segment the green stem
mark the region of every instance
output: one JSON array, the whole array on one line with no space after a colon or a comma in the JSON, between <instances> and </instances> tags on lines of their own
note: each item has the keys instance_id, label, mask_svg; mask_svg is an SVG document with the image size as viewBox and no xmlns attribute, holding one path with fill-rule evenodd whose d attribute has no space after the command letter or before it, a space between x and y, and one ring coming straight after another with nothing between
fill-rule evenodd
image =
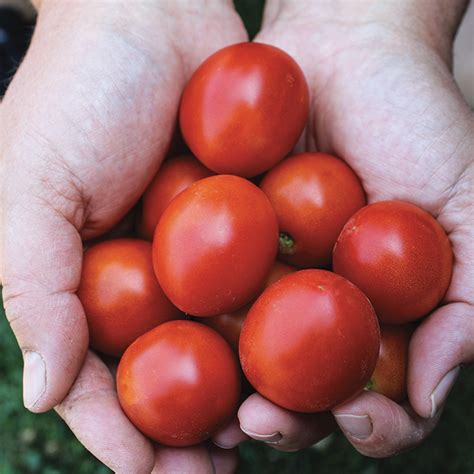
<instances>
[{"instance_id":1,"label":"green stem","mask_svg":"<svg viewBox=\"0 0 474 474\"><path fill-rule=\"evenodd\" d=\"M285 255L292 255L294 254L296 250L296 246L294 241L292 237L288 234L283 232L280 232L279 239L279 250L280 254Z\"/></svg>"}]
</instances>

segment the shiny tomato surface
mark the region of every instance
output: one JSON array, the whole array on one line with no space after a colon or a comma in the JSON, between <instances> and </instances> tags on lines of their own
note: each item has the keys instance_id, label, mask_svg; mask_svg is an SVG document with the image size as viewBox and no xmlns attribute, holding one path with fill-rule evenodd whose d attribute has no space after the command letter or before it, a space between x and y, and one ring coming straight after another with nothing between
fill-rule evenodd
<instances>
[{"instance_id":1,"label":"shiny tomato surface","mask_svg":"<svg viewBox=\"0 0 474 474\"><path fill-rule=\"evenodd\" d=\"M380 393L396 402L401 402L407 398L407 386L408 352L409 344L414 328L412 325L381 325L380 329L381 335L381 340L379 356L374 372L367 386L371 390Z\"/></svg>"},{"instance_id":2,"label":"shiny tomato surface","mask_svg":"<svg viewBox=\"0 0 474 474\"><path fill-rule=\"evenodd\" d=\"M164 162L143 196L142 211L138 225L140 236L147 240L152 241L156 226L161 216L165 209L174 197L189 186L196 181L214 174L191 155L181 155L168 159Z\"/></svg>"},{"instance_id":3,"label":"shiny tomato surface","mask_svg":"<svg viewBox=\"0 0 474 474\"><path fill-rule=\"evenodd\" d=\"M180 109L180 126L186 142L194 154L209 168L218 173L252 177L269 169L290 152L296 143L305 125L308 116L309 100L308 88L303 72L295 61L283 51L273 46L259 43L240 43L222 49L211 56L195 71L184 91Z\"/></svg>"},{"instance_id":4,"label":"shiny tomato surface","mask_svg":"<svg viewBox=\"0 0 474 474\"><path fill-rule=\"evenodd\" d=\"M180 317L180 311L172 305L161 289L153 271L152 260L152 248L149 242L136 239L117 239L102 242L92 246L84 253L82 273L78 293L88 321L91 347L108 355L119 356L138 337L161 323Z\"/></svg>"},{"instance_id":5,"label":"shiny tomato surface","mask_svg":"<svg viewBox=\"0 0 474 474\"><path fill-rule=\"evenodd\" d=\"M238 363L234 353L222 337L214 331L204 325L190 321L172 321L161 325L137 339L125 352L119 364L117 375L117 385L119 400L124 411L137 428L156 442L170 446L187 446L199 443L207 439L230 420L235 414L238 404L240 392L240 375Z\"/></svg>"},{"instance_id":6,"label":"shiny tomato surface","mask_svg":"<svg viewBox=\"0 0 474 474\"><path fill-rule=\"evenodd\" d=\"M336 157L323 153L301 153L285 159L266 174L259 187L265 192L277 214L280 232L279 258L301 268L330 266L333 247L341 230L349 218L366 203L364 190L358 178L349 166Z\"/></svg>"},{"instance_id":7,"label":"shiny tomato surface","mask_svg":"<svg viewBox=\"0 0 474 474\"><path fill-rule=\"evenodd\" d=\"M192 316L211 316L236 310L252 300L261 288L276 256L278 241L278 227L275 214L267 198L259 188L247 180L236 176L220 175L206 178L195 183L176 197L165 210L156 229L153 244L153 260L156 275L165 293L178 308Z\"/></svg>"},{"instance_id":8,"label":"shiny tomato surface","mask_svg":"<svg viewBox=\"0 0 474 474\"><path fill-rule=\"evenodd\" d=\"M385 201L369 205L360 210L347 222L338 239L333 252L333 267L335 272L350 280L362 290L370 299L380 320L389 324L401 324L415 320L427 314L441 301L447 290L451 279L453 258L450 242L445 232L438 222L427 212L412 204L400 201Z\"/></svg>"},{"instance_id":9,"label":"shiny tomato surface","mask_svg":"<svg viewBox=\"0 0 474 474\"><path fill-rule=\"evenodd\" d=\"M243 325L239 348L241 364L245 375L254 388L262 395L279 406L299 412L315 412L327 410L355 395L362 390L372 374L378 358L380 338L377 319L371 304L362 292L350 282L336 274L322 270L301 270L284 277L266 289L251 308Z\"/></svg>"},{"instance_id":10,"label":"shiny tomato surface","mask_svg":"<svg viewBox=\"0 0 474 474\"><path fill-rule=\"evenodd\" d=\"M238 353L239 341L242 325L252 304L248 304L232 313L227 313L207 318L201 318L202 322L215 330L224 337L234 350ZM262 288L266 288L285 275L293 272L297 269L293 267L277 261L275 261L271 270L264 283Z\"/></svg>"}]
</instances>

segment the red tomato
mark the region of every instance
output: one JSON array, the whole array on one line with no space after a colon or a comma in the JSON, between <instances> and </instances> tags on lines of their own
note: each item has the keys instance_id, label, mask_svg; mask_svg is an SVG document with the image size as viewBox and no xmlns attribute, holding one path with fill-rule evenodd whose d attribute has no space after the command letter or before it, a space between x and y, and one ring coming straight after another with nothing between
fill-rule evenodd
<instances>
[{"instance_id":1,"label":"red tomato","mask_svg":"<svg viewBox=\"0 0 474 474\"><path fill-rule=\"evenodd\" d=\"M202 322L215 330L224 337L234 350L238 353L238 350L240 334L243 323L251 306L250 303L232 313L225 313L220 315L207 318L202 318ZM295 268L276 261L273 266L262 288L266 288L279 279L284 276L295 271Z\"/></svg>"},{"instance_id":2,"label":"red tomato","mask_svg":"<svg viewBox=\"0 0 474 474\"><path fill-rule=\"evenodd\" d=\"M156 229L153 244L153 259L155 271L163 290L174 304L183 311L194 316L212 316L226 312L232 312L246 304L255 297L271 267L276 255L278 242L278 228L275 214L267 198L259 188L247 180L234 176L221 175L206 178L195 183L176 197L165 210Z\"/></svg>"},{"instance_id":3,"label":"red tomato","mask_svg":"<svg viewBox=\"0 0 474 474\"><path fill-rule=\"evenodd\" d=\"M240 375L239 368L235 355L223 338L211 329L201 324L190 321L173 321L163 324L142 336L126 350L119 364L117 375L117 385L119 400L124 411L138 429L155 441L170 446L187 446L199 443L209 438L232 418L237 408L240 392Z\"/></svg>"},{"instance_id":4,"label":"red tomato","mask_svg":"<svg viewBox=\"0 0 474 474\"><path fill-rule=\"evenodd\" d=\"M451 279L453 257L449 240L440 224L427 212L409 203L398 201L385 201L366 206L355 214L347 223L341 233L334 248L333 259L333 270L356 284L370 299L380 320L385 323L400 324L415 320L427 314L440 302L447 290Z\"/></svg>"},{"instance_id":5,"label":"red tomato","mask_svg":"<svg viewBox=\"0 0 474 474\"><path fill-rule=\"evenodd\" d=\"M163 212L173 198L196 181L214 174L191 155L181 155L165 161L146 191L143 197L143 203L142 212L138 226L140 235L147 240L152 241L156 226Z\"/></svg>"},{"instance_id":6,"label":"red tomato","mask_svg":"<svg viewBox=\"0 0 474 474\"><path fill-rule=\"evenodd\" d=\"M408 348L413 329L411 325L392 326L388 325L381 325L380 329L381 333L381 342L379 356L374 372L367 386L368 389L380 393L398 403L406 399L407 395Z\"/></svg>"},{"instance_id":7,"label":"red tomato","mask_svg":"<svg viewBox=\"0 0 474 474\"><path fill-rule=\"evenodd\" d=\"M285 52L273 46L257 43L241 43L224 48L209 57L195 72L184 90L180 110L180 125L185 140L192 151L207 167L220 174L232 174L248 177L260 174L273 166L292 150L302 132L308 116L309 102L309 93L304 75L297 63Z\"/></svg>"},{"instance_id":8,"label":"red tomato","mask_svg":"<svg viewBox=\"0 0 474 474\"><path fill-rule=\"evenodd\" d=\"M325 270L303 270L285 276L265 290L252 307L244 323L240 339L240 359L243 370L248 380L257 391L275 404L297 412L314 412L327 410L355 395L364 388L374 370L379 352L380 335L377 319L370 302L360 290L344 278Z\"/></svg>"},{"instance_id":9,"label":"red tomato","mask_svg":"<svg viewBox=\"0 0 474 474\"><path fill-rule=\"evenodd\" d=\"M332 249L343 226L352 215L366 203L364 191L358 178L348 165L339 159L325 153L302 153L286 159L266 174L260 186L267 196L276 212L280 230L280 239L279 258L301 268L327 266L331 263Z\"/></svg>"},{"instance_id":10,"label":"red tomato","mask_svg":"<svg viewBox=\"0 0 474 474\"><path fill-rule=\"evenodd\" d=\"M135 239L117 239L99 243L89 248L84 254L81 281L77 293L84 308L88 323L90 336L90 343L92 347L106 354L118 356L138 337L159 324L181 316L179 310L172 305L161 289L153 272L151 243Z\"/></svg>"}]
</instances>

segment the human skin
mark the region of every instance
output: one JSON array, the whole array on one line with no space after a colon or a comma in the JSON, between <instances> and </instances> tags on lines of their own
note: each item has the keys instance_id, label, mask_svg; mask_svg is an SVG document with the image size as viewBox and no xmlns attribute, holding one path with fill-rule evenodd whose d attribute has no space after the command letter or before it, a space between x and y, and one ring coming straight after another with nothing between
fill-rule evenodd
<instances>
[{"instance_id":1,"label":"human skin","mask_svg":"<svg viewBox=\"0 0 474 474\"><path fill-rule=\"evenodd\" d=\"M182 0L174 1L115 2L113 8L104 2L62 1L43 0L38 6L39 15L31 46L0 106L1 206L1 272L6 313L24 355L24 403L31 411L40 412L53 408L62 416L78 438L94 455L116 472L150 473L154 468L163 472L215 472L210 451L202 447L178 451L171 448L157 448L136 429L121 411L110 371L93 352L87 352L88 338L86 319L76 294L81 272L82 240L97 237L114 227L141 196L163 160L175 126L181 92L194 69L209 55L221 47L247 39L244 28L230 1L212 0L199 2ZM219 465L236 466L234 450L231 455L219 456Z\"/></svg>"},{"instance_id":2,"label":"human skin","mask_svg":"<svg viewBox=\"0 0 474 474\"><path fill-rule=\"evenodd\" d=\"M343 157L361 179L369 202L390 199L407 200L425 209L437 218L450 237L455 257L453 277L442 306L426 318L415 332L409 350L408 386L409 404L401 406L378 394L367 392L333 410L337 422L351 443L363 454L374 457L389 456L419 444L436 425L450 389L458 374L460 365L474 360L474 272L472 268L474 232L474 165L472 159L474 144L473 116L454 82L451 71L451 48L454 35L465 8L466 1L416 0L376 2L274 0L267 3L262 31L255 40L271 43L289 52L303 68L310 87L311 101L310 123L297 151L316 149ZM276 421L283 412L272 405L262 416L265 400L254 394L239 408L240 427L256 439L267 440L276 448L283 450L302 448L318 438L320 427L305 419Z\"/></svg>"},{"instance_id":3,"label":"human skin","mask_svg":"<svg viewBox=\"0 0 474 474\"><path fill-rule=\"evenodd\" d=\"M0 260L6 311L25 357L25 403L32 411L44 411L55 406L82 443L107 465L119 472L146 472L170 469L212 472L215 456L201 447L185 450L154 448L129 422L120 411L111 375L101 360L87 349L87 330L83 312L75 295L80 275L82 248L80 239L98 236L114 226L139 197L162 161L174 127L181 90L195 67L212 52L224 45L246 39L242 25L230 2L173 2L173 11L160 2L136 4L130 12L123 1L112 10L98 3L45 1L41 4L38 24L31 47L0 106L1 205ZM368 392L333 411L346 436L360 452L374 457L388 456L419 443L434 427L460 364L474 360L472 242L474 238L473 209L473 119L450 75L450 47L466 2L443 0L427 1L373 2L282 1L267 1L263 28L257 40L283 47L301 64L311 89L311 121L297 151L318 149L343 157L361 178L370 202L385 199L406 199L430 211L449 233L455 256L453 279L444 306L429 316L415 332L410 350L408 390L411 407L401 407L379 395ZM293 415L254 394L239 409L239 425L247 434L282 450L297 450L316 442L333 428L331 417ZM215 443L228 449L247 437L235 424L215 437ZM219 455L219 466L235 463L235 457Z\"/></svg>"}]
</instances>

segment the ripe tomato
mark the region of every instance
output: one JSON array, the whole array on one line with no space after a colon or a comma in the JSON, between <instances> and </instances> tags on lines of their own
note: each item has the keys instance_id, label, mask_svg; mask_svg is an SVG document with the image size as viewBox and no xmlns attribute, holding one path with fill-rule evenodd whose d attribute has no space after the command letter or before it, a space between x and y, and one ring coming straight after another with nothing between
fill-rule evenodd
<instances>
[{"instance_id":1,"label":"ripe tomato","mask_svg":"<svg viewBox=\"0 0 474 474\"><path fill-rule=\"evenodd\" d=\"M215 330L224 337L234 350L238 353L239 341L242 325L252 304L248 304L232 313L225 313L220 315L207 318L202 318L202 322ZM275 261L272 268L262 288L266 288L279 279L284 276L295 271L295 268L285 264Z\"/></svg>"},{"instance_id":2,"label":"ripe tomato","mask_svg":"<svg viewBox=\"0 0 474 474\"><path fill-rule=\"evenodd\" d=\"M156 226L164 210L175 196L188 187L194 182L214 174L191 155L180 155L164 162L143 196L143 202L142 213L138 225L140 236L147 240L152 241Z\"/></svg>"},{"instance_id":3,"label":"ripe tomato","mask_svg":"<svg viewBox=\"0 0 474 474\"><path fill-rule=\"evenodd\" d=\"M119 364L117 375L117 385L119 400L124 411L138 429L155 441L170 446L187 446L199 443L210 437L233 417L237 408L240 392L240 377L239 368L235 355L223 338L210 328L192 321L172 321L161 325L137 339L125 352Z\"/></svg>"},{"instance_id":4,"label":"ripe tomato","mask_svg":"<svg viewBox=\"0 0 474 474\"><path fill-rule=\"evenodd\" d=\"M379 356L374 372L367 386L367 388L383 395L399 403L406 399L407 394L408 349L411 336L414 328L410 325L390 326L392 325L381 325L380 329L381 333L381 342Z\"/></svg>"},{"instance_id":5,"label":"ripe tomato","mask_svg":"<svg viewBox=\"0 0 474 474\"><path fill-rule=\"evenodd\" d=\"M119 356L138 337L159 324L181 316L179 310L172 305L161 289L154 274L152 264L152 249L150 243L136 239L116 239L99 243L89 248L84 254L81 281L77 292L85 311L89 328L91 346L108 355Z\"/></svg>"},{"instance_id":6,"label":"ripe tomato","mask_svg":"<svg viewBox=\"0 0 474 474\"><path fill-rule=\"evenodd\" d=\"M451 278L453 257L449 240L441 226L430 214L414 205L399 201L385 201L366 206L355 214L347 223L341 233L334 248L333 259L333 270L356 284L370 299L380 320L389 324L401 324L415 320L427 314L440 302L447 290Z\"/></svg>"},{"instance_id":7,"label":"ripe tomato","mask_svg":"<svg viewBox=\"0 0 474 474\"><path fill-rule=\"evenodd\" d=\"M285 52L273 46L257 43L240 43L222 49L211 56L195 71L184 91L180 109L180 125L185 140L192 151L207 167L220 174L232 174L249 177L260 174L273 166L292 150L304 127L308 116L309 94L304 74L296 62Z\"/></svg>"},{"instance_id":8,"label":"ripe tomato","mask_svg":"<svg viewBox=\"0 0 474 474\"><path fill-rule=\"evenodd\" d=\"M254 388L262 395L278 405L297 412L314 412L327 410L355 395L364 387L374 370L379 352L380 334L375 313L369 301L361 291L347 280L333 273L322 270L303 270L285 276L265 290L252 307L243 325L239 348L241 364L245 375Z\"/></svg>"},{"instance_id":9,"label":"ripe tomato","mask_svg":"<svg viewBox=\"0 0 474 474\"><path fill-rule=\"evenodd\" d=\"M278 228L275 214L267 198L259 188L247 180L234 176L220 175L206 178L195 183L176 197L165 210L156 229L153 244L153 259L155 271L162 288L173 303L184 312L196 316L212 316L226 312L232 312L246 304L255 297L271 267L276 255L278 240Z\"/></svg>"},{"instance_id":10,"label":"ripe tomato","mask_svg":"<svg viewBox=\"0 0 474 474\"><path fill-rule=\"evenodd\" d=\"M365 193L358 178L348 165L341 160L325 153L301 153L284 160L266 174L260 185L267 196L276 212L280 230L280 239L279 258L301 268L328 266L331 262L332 250L339 234L347 220L359 209L365 205Z\"/></svg>"}]
</instances>

